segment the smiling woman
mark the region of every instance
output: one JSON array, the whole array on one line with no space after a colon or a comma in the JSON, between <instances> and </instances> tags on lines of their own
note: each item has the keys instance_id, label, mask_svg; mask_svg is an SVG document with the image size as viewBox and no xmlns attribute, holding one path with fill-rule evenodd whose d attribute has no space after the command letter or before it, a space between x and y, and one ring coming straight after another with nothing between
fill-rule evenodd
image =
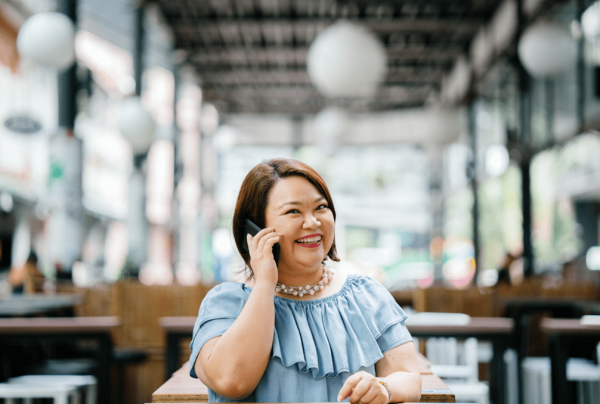
<instances>
[{"instance_id":1,"label":"smiling woman","mask_svg":"<svg viewBox=\"0 0 600 404\"><path fill-rule=\"evenodd\" d=\"M384 287L373 279L358 275L337 276L328 265L329 260L338 261L335 245L335 208L330 194L322 178L313 169L298 161L287 159L274 159L260 164L253 168L242 183L234 215L233 230L237 246L247 266L247 283L223 283L211 290L202 302L193 335L190 374L201 379L209 388L209 401L290 402L329 402L349 399L351 403L377 404L420 400L421 382L412 339L405 326L406 315ZM246 232L248 220L262 228L253 236ZM280 246L279 261L275 261L272 248L278 242Z\"/></svg>"},{"instance_id":2,"label":"smiling woman","mask_svg":"<svg viewBox=\"0 0 600 404\"><path fill-rule=\"evenodd\" d=\"M249 219L262 228L273 224L267 224L267 215L270 214L270 219L275 220L277 216L282 216L280 210L286 210L283 215L295 208L299 212L300 205L306 200L306 196L301 195L302 190L312 188L313 203L325 203L327 213L331 216L331 221L334 222L336 216L333 201L325 183L318 173L308 166L295 160L285 159L275 159L267 163L259 164L250 171L246 177L240 190L233 219L233 233L238 248L250 272L250 280L254 277L249 253L243 250L243 242L246 237L245 228L245 220ZM339 261L333 236L334 229L330 228L331 244L325 255L334 261ZM303 188L298 190L295 186L303 179ZM296 196L285 193L290 191L296 191ZM286 179L285 184L280 183L280 179ZM293 181L293 185L287 184L287 180Z\"/></svg>"}]
</instances>

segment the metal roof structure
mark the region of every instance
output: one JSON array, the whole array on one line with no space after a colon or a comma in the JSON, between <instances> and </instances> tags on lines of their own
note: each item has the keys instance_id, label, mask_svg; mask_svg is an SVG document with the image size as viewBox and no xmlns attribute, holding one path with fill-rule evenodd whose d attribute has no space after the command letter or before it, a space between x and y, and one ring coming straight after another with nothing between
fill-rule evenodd
<instances>
[{"instance_id":1,"label":"metal roof structure","mask_svg":"<svg viewBox=\"0 0 600 404\"><path fill-rule=\"evenodd\" d=\"M479 29L490 20L503 0L400 0L384 1L362 0L151 0L158 8L174 34L175 48L184 51L184 62L192 66L200 80L205 100L213 103L224 113L275 113L300 115L316 113L329 102L311 85L306 67L308 49L317 34L339 19L347 19L361 24L376 34L386 48L388 59L388 71L384 82L373 97L357 99L337 99L333 101L354 112L373 112L423 106L439 93L442 80L451 70L460 55L466 54Z\"/></svg>"}]
</instances>

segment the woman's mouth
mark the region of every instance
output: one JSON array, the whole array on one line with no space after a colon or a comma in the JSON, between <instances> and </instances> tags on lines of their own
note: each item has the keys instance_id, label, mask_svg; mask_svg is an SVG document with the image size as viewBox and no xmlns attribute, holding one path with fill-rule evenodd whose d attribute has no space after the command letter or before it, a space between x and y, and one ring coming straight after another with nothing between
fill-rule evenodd
<instances>
[{"instance_id":1,"label":"woman's mouth","mask_svg":"<svg viewBox=\"0 0 600 404\"><path fill-rule=\"evenodd\" d=\"M313 248L318 247L321 243L322 239L322 235L317 235L319 236L306 237L296 240L295 241L295 242L303 247L308 248Z\"/></svg>"}]
</instances>

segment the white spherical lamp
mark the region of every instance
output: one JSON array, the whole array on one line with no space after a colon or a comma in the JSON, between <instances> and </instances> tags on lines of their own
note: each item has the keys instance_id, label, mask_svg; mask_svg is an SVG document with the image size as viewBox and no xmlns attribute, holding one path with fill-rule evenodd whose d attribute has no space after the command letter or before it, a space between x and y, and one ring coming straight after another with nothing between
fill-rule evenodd
<instances>
[{"instance_id":1,"label":"white spherical lamp","mask_svg":"<svg viewBox=\"0 0 600 404\"><path fill-rule=\"evenodd\" d=\"M316 145L326 156L330 156L334 154L339 142L338 139L347 131L349 118L346 111L337 107L327 107L319 112L315 117L314 124L314 130L316 138Z\"/></svg>"},{"instance_id":2,"label":"white spherical lamp","mask_svg":"<svg viewBox=\"0 0 600 404\"><path fill-rule=\"evenodd\" d=\"M118 125L120 132L131 144L134 154L138 155L147 153L154 138L155 123L151 115L143 106L139 97L132 97L124 100L121 104Z\"/></svg>"},{"instance_id":3,"label":"white spherical lamp","mask_svg":"<svg viewBox=\"0 0 600 404\"><path fill-rule=\"evenodd\" d=\"M323 31L315 39L308 50L307 63L308 73L312 82L321 93L328 97L358 97L372 95L385 76L387 58L385 51L380 41L371 33L361 26L350 22L343 21L335 24Z\"/></svg>"},{"instance_id":4,"label":"white spherical lamp","mask_svg":"<svg viewBox=\"0 0 600 404\"><path fill-rule=\"evenodd\" d=\"M568 31L560 26L552 23L544 22L534 24L526 29L519 40L518 49L518 56L525 69L534 77L547 77L556 75L564 72L574 67L577 56L577 44Z\"/></svg>"},{"instance_id":5,"label":"white spherical lamp","mask_svg":"<svg viewBox=\"0 0 600 404\"><path fill-rule=\"evenodd\" d=\"M17 48L20 55L26 59L32 60L38 63L51 66L60 69L64 69L70 67L73 63L75 59L74 43L75 33L75 28L72 20L64 14L56 12L45 12L36 14L26 20L19 31L17 39Z\"/></svg>"},{"instance_id":6,"label":"white spherical lamp","mask_svg":"<svg viewBox=\"0 0 600 404\"><path fill-rule=\"evenodd\" d=\"M214 134L212 140L212 144L215 150L220 153L226 153L230 151L236 144L238 140L239 134L237 129L231 126L227 125L220 125Z\"/></svg>"},{"instance_id":7,"label":"white spherical lamp","mask_svg":"<svg viewBox=\"0 0 600 404\"><path fill-rule=\"evenodd\" d=\"M485 169L486 173L491 177L496 177L501 175L505 172L508 167L510 163L510 158L509 153L505 146L500 144L495 144L489 146L486 152Z\"/></svg>"},{"instance_id":8,"label":"white spherical lamp","mask_svg":"<svg viewBox=\"0 0 600 404\"><path fill-rule=\"evenodd\" d=\"M207 103L203 103L202 110L200 118L200 127L203 132L208 135L213 134L219 125L219 114L216 108L213 104Z\"/></svg>"},{"instance_id":9,"label":"white spherical lamp","mask_svg":"<svg viewBox=\"0 0 600 404\"><path fill-rule=\"evenodd\" d=\"M594 41L600 34L600 1L597 1L585 10L582 15L581 20L581 24L583 32L586 38L590 41Z\"/></svg>"},{"instance_id":10,"label":"white spherical lamp","mask_svg":"<svg viewBox=\"0 0 600 404\"><path fill-rule=\"evenodd\" d=\"M315 124L315 133L318 139L320 138L335 139L343 135L347 128L348 124L348 115L346 111L338 107L327 107L319 112L315 117L314 126Z\"/></svg>"}]
</instances>

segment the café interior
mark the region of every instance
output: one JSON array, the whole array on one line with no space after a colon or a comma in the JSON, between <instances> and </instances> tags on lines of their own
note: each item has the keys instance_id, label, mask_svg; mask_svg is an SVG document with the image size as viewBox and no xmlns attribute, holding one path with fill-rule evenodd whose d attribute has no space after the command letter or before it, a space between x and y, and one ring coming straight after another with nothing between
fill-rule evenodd
<instances>
[{"instance_id":1,"label":"caf\u00e9 interior","mask_svg":"<svg viewBox=\"0 0 600 404\"><path fill-rule=\"evenodd\" d=\"M0 400L106 403L207 402L207 387L188 373L193 325L204 296L219 282L244 282L244 264L234 244L231 228L236 199L246 172L265 159L292 158L308 164L323 176L336 203L335 239L341 261L333 264L337 271L370 276L383 284L409 316L405 323L414 339L422 381L421 401L493 404L600 403L600 2L591 0L1 0L0 17Z\"/></svg>"}]
</instances>

